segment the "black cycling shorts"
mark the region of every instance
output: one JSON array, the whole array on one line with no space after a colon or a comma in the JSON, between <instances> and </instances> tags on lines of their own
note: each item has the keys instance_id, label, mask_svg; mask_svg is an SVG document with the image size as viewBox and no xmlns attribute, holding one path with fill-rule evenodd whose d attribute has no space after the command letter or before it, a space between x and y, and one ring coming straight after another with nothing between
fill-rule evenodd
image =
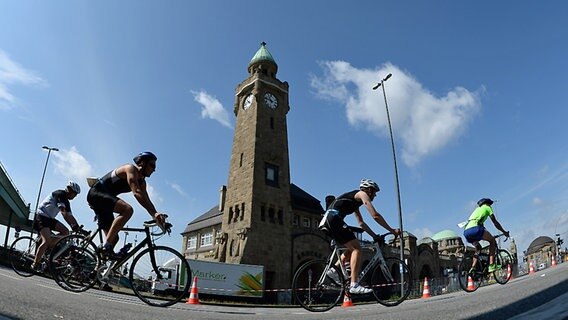
<instances>
[{"instance_id":1,"label":"black cycling shorts","mask_svg":"<svg viewBox=\"0 0 568 320\"><path fill-rule=\"evenodd\" d=\"M87 197L87 201L96 214L99 227L104 230L109 230L115 218L114 213L114 209L117 202L119 198L115 196L102 191L97 188L93 187L89 191Z\"/></svg>"},{"instance_id":2,"label":"black cycling shorts","mask_svg":"<svg viewBox=\"0 0 568 320\"><path fill-rule=\"evenodd\" d=\"M50 231L55 229L55 227L58 222L56 219L38 214L37 216L36 214L36 218L34 221L33 227L36 231L40 232L41 230L45 228L49 228Z\"/></svg>"},{"instance_id":3,"label":"black cycling shorts","mask_svg":"<svg viewBox=\"0 0 568 320\"><path fill-rule=\"evenodd\" d=\"M353 232L351 232L348 226L340 216L336 214L328 214L327 221L330 228L329 236L333 238L337 243L343 245L348 242L356 238Z\"/></svg>"}]
</instances>

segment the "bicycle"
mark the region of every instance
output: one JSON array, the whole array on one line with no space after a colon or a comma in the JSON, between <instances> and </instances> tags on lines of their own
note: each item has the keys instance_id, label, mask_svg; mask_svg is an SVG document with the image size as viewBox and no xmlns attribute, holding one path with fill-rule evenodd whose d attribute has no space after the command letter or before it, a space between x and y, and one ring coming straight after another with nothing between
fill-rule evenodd
<instances>
[{"instance_id":1,"label":"bicycle","mask_svg":"<svg viewBox=\"0 0 568 320\"><path fill-rule=\"evenodd\" d=\"M191 278L191 269L186 259L177 251L169 247L154 245L154 238L162 235L171 233L171 224L165 222L165 228L154 234L150 229L158 226L154 219L143 223L144 228L124 228L120 231L145 233L145 238L118 261L105 260L101 257L99 248L95 246L93 240L98 235L102 241L102 233L100 228L86 237L70 236L61 239L59 247L70 252L69 257L73 257L66 265L61 265L53 272L58 283L64 289L75 292L81 292L89 289L98 281L102 283L107 283L114 277L119 279L120 284L130 288L138 298L149 305L165 307L175 304L188 294ZM127 262L131 263L126 282L120 269L125 267ZM168 215L164 215L165 220Z\"/></svg>"},{"instance_id":2,"label":"bicycle","mask_svg":"<svg viewBox=\"0 0 568 320\"><path fill-rule=\"evenodd\" d=\"M459 283L462 289L467 292L474 292L481 286L484 281L489 282L492 274L496 282L502 285L506 284L512 277L511 271L513 260L510 254L507 250L500 248L499 241L497 244L495 259L495 263L499 266L498 269L491 273L488 272L489 264L489 254L481 251L487 248L487 247L476 250L474 254L465 255L458 267L458 275ZM505 235L503 234L499 234L494 236L496 239ZM480 245L478 241L473 244L476 248ZM478 262L473 266L474 260ZM506 243L508 238L504 239Z\"/></svg>"},{"instance_id":3,"label":"bicycle","mask_svg":"<svg viewBox=\"0 0 568 320\"><path fill-rule=\"evenodd\" d=\"M50 270L49 265L49 257L53 251L52 248L48 248L40 260L39 271L34 271L31 266L33 263L39 246L42 240L39 233L35 238L28 236L19 237L13 241L10 247L10 251L9 258L12 269L19 275L23 277L30 277L38 273L44 273ZM81 226L75 231L71 231L72 234L79 233L85 233ZM62 237L52 233L53 237Z\"/></svg>"},{"instance_id":4,"label":"bicycle","mask_svg":"<svg viewBox=\"0 0 568 320\"><path fill-rule=\"evenodd\" d=\"M298 303L308 311L317 312L323 312L331 309L341 301L345 294L349 295L350 274L341 262L339 268L335 263L340 260L341 255L348 248L338 245L333 240L331 244L333 249L327 260L310 260L299 267L294 276L292 286L292 291ZM412 282L411 272L405 262L395 257L384 258L381 250L384 246L384 238L391 233L387 233L379 236L377 240L371 243L361 243L362 249L376 251L369 263L359 272L360 285L372 288L375 299L381 304L388 307L397 305L404 301L410 294ZM330 269L334 269L339 278L339 282L334 281L328 274ZM371 274L370 278L364 276Z\"/></svg>"}]
</instances>

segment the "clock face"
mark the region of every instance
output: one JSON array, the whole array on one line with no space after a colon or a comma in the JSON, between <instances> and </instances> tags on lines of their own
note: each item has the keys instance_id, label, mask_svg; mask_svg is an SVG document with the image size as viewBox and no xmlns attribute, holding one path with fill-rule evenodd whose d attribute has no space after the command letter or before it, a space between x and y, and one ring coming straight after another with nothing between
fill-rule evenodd
<instances>
[{"instance_id":1,"label":"clock face","mask_svg":"<svg viewBox=\"0 0 568 320\"><path fill-rule=\"evenodd\" d=\"M249 108L251 105L254 99L254 95L253 94L249 94L251 95L247 96L244 102L243 107L245 110Z\"/></svg>"},{"instance_id":2,"label":"clock face","mask_svg":"<svg viewBox=\"0 0 568 320\"><path fill-rule=\"evenodd\" d=\"M264 102L268 107L273 109L277 108L278 104L278 101L276 97L271 93L266 93L264 96Z\"/></svg>"}]
</instances>

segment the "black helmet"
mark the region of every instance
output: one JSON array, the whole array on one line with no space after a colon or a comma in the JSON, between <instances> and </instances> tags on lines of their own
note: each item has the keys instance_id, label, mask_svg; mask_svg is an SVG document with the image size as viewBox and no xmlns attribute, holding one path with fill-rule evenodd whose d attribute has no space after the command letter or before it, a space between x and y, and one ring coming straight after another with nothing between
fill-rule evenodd
<instances>
[{"instance_id":1,"label":"black helmet","mask_svg":"<svg viewBox=\"0 0 568 320\"><path fill-rule=\"evenodd\" d=\"M489 205L490 207L494 202L494 201L488 198L484 198L480 199L477 203L478 207L480 207L485 204Z\"/></svg>"},{"instance_id":2,"label":"black helmet","mask_svg":"<svg viewBox=\"0 0 568 320\"><path fill-rule=\"evenodd\" d=\"M140 164L140 162L150 160L157 160L157 158L152 152L146 151L148 152L142 152L133 158L133 160L136 164Z\"/></svg>"}]
</instances>

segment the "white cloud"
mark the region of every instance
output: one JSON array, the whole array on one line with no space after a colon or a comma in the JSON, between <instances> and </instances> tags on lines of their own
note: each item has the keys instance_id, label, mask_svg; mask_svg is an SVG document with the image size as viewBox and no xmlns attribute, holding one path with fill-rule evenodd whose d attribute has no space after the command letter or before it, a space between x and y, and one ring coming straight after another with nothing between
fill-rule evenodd
<instances>
[{"instance_id":1,"label":"white cloud","mask_svg":"<svg viewBox=\"0 0 568 320\"><path fill-rule=\"evenodd\" d=\"M149 184L147 180L146 183L146 187L148 195L151 200L155 205L163 203L163 197L156 191L154 187Z\"/></svg>"},{"instance_id":2,"label":"white cloud","mask_svg":"<svg viewBox=\"0 0 568 320\"><path fill-rule=\"evenodd\" d=\"M183 196L186 196L186 194L185 192L179 184L175 183L170 183L171 188L173 189L178 193Z\"/></svg>"},{"instance_id":3,"label":"white cloud","mask_svg":"<svg viewBox=\"0 0 568 320\"><path fill-rule=\"evenodd\" d=\"M93 175L91 165L79 152L74 145L70 150L61 150L57 152L52 152L55 158L54 163L56 171L60 173L67 178L75 181L81 185L86 185L86 181L85 178Z\"/></svg>"},{"instance_id":4,"label":"white cloud","mask_svg":"<svg viewBox=\"0 0 568 320\"><path fill-rule=\"evenodd\" d=\"M464 88L457 87L450 91L443 97L437 97L427 90L410 74L389 63L377 69L358 69L343 61L327 61L320 62L325 74L321 77L312 76L311 85L316 91L316 95L321 98L341 103L345 105L348 121L353 126L365 126L367 130L388 136L388 125L382 92L371 90L381 75L393 74L392 78L385 82L391 120L395 137L402 139L402 158L407 165L412 166L418 163L425 157L442 148L455 139L465 130L467 124L480 108L479 93L471 92Z\"/></svg>"},{"instance_id":5,"label":"white cloud","mask_svg":"<svg viewBox=\"0 0 568 320\"><path fill-rule=\"evenodd\" d=\"M202 105L202 109L201 114L202 118L209 118L217 121L228 128L233 128L229 120L229 114L222 105L219 100L202 90L203 91L191 91L194 96L194 100Z\"/></svg>"},{"instance_id":6,"label":"white cloud","mask_svg":"<svg viewBox=\"0 0 568 320\"><path fill-rule=\"evenodd\" d=\"M543 203L543 200L542 199L538 197L534 197L532 202L533 204L533 205L537 206Z\"/></svg>"},{"instance_id":7,"label":"white cloud","mask_svg":"<svg viewBox=\"0 0 568 320\"><path fill-rule=\"evenodd\" d=\"M13 60L4 52L0 49L0 110L8 110L12 108L16 99L9 91L8 85L15 84L30 85L45 84L44 80L33 72L25 69Z\"/></svg>"}]
</instances>

